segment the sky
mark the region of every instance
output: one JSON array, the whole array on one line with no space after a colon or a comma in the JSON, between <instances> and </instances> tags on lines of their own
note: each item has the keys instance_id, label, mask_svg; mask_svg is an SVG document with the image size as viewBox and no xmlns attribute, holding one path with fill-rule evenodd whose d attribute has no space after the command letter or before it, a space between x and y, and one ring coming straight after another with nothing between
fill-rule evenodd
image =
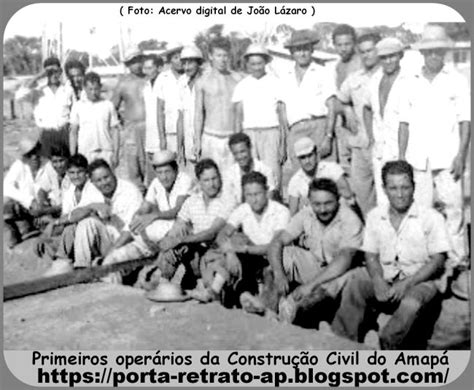
<instances>
[{"instance_id":1,"label":"sky","mask_svg":"<svg viewBox=\"0 0 474 390\"><path fill-rule=\"evenodd\" d=\"M203 4L207 7L216 6L220 7L227 6L227 15L212 15L208 17L194 14L200 4L159 4L145 3L139 4L154 10L154 15L130 15L120 16L120 8L123 4L90 4L33 4L19 10L10 20L5 29L4 39L17 35L41 37L43 29L52 35L58 27L59 22L63 22L63 37L65 47L100 54L106 54L114 44L118 43L121 29L130 32L130 40L136 43L151 38L167 41L170 45L191 43L197 33L217 24L224 24L226 31L238 31L246 35L259 31L271 31L280 24L284 23L296 28L308 28L319 22L348 23L356 27L369 27L375 25L397 26L403 23L416 32L420 32L426 22L464 22L463 17L450 7L440 4L355 4L283 3L265 4L270 10L270 15L245 15L249 4L235 3L245 11L243 15L230 15L230 10L234 3ZM312 13L311 4L315 7L315 15L294 16L290 15L274 15L274 6L304 7L308 13ZM189 6L192 10L192 15L156 15L161 6L185 8Z\"/></svg>"}]
</instances>

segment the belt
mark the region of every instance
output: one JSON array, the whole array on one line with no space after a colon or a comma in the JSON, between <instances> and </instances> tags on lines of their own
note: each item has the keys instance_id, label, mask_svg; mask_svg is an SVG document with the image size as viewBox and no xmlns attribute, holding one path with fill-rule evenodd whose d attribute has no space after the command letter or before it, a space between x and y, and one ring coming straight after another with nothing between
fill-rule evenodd
<instances>
[{"instance_id":1,"label":"belt","mask_svg":"<svg viewBox=\"0 0 474 390\"><path fill-rule=\"evenodd\" d=\"M299 120L296 122L290 125L291 128L297 124L310 121L321 119L324 119L328 116L311 116L308 118L306 118Z\"/></svg>"}]
</instances>

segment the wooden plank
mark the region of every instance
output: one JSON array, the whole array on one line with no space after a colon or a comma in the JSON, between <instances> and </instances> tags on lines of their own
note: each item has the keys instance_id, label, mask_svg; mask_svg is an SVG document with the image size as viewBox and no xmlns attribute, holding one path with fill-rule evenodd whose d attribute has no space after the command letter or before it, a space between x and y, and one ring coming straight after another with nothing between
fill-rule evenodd
<instances>
[{"instance_id":1,"label":"wooden plank","mask_svg":"<svg viewBox=\"0 0 474 390\"><path fill-rule=\"evenodd\" d=\"M112 272L120 271L129 272L141 266L152 264L155 260L156 256L132 260L124 262L88 268L76 269L70 272L66 273L13 284L4 287L3 302L59 288L81 283L87 283L107 275Z\"/></svg>"}]
</instances>

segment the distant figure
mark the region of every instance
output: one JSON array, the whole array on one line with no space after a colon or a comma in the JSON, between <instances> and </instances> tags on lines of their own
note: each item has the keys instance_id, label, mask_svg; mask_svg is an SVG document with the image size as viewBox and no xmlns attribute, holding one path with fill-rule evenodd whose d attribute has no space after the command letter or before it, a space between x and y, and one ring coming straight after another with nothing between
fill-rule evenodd
<instances>
[{"instance_id":1,"label":"distant figure","mask_svg":"<svg viewBox=\"0 0 474 390\"><path fill-rule=\"evenodd\" d=\"M228 145L228 138L233 132L233 119L232 96L236 85L242 78L239 74L229 70L230 52L230 42L223 38L218 38L210 43L210 57L212 69L201 77L196 84L195 129L195 157L197 161L202 157L213 159L223 170L232 163L232 157Z\"/></svg>"},{"instance_id":2,"label":"distant figure","mask_svg":"<svg viewBox=\"0 0 474 390\"><path fill-rule=\"evenodd\" d=\"M143 96L143 92L146 82L143 72L143 54L137 49L131 49L125 54L124 63L131 72L121 77L116 87L112 97L112 101L120 117L124 127L121 139L121 146L120 165L117 172L118 176L127 178L139 187L143 193L145 190L144 181L146 173L145 140L146 126L145 122L146 118L145 105ZM123 112L119 111L123 102Z\"/></svg>"}]
</instances>

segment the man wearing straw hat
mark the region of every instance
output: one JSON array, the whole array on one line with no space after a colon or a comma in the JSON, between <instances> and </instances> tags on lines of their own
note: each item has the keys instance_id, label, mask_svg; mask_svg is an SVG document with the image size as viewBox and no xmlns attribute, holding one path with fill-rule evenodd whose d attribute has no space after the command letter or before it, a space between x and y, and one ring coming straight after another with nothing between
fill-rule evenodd
<instances>
[{"instance_id":1,"label":"man wearing straw hat","mask_svg":"<svg viewBox=\"0 0 474 390\"><path fill-rule=\"evenodd\" d=\"M290 39L285 46L290 52L295 62L295 66L282 76L282 89L285 93L283 98L289 129L287 148L293 166L297 167L297 161L294 155L294 144L296 140L304 136L309 137L315 142L322 158L335 159L334 136L335 115L334 110L334 98L337 92L335 82L330 71L312 61L312 54L314 50L314 46L320 39L317 33L312 30L298 30L293 32Z\"/></svg>"},{"instance_id":2,"label":"man wearing straw hat","mask_svg":"<svg viewBox=\"0 0 474 390\"><path fill-rule=\"evenodd\" d=\"M277 188L280 189L281 177L281 168L286 158L285 139L286 139L285 128L281 114L281 100L282 100L279 80L275 77L266 73L265 66L273 59L264 46L259 44L251 44L243 56L250 74L237 84L232 99L235 105L235 124L237 133L243 130L250 137L253 148L254 157L270 167L277 177Z\"/></svg>"},{"instance_id":3,"label":"man wearing straw hat","mask_svg":"<svg viewBox=\"0 0 474 390\"><path fill-rule=\"evenodd\" d=\"M196 84L202 73L201 66L204 60L201 50L194 46L185 46L181 52L181 60L183 64L184 73L179 79L178 84L180 99L180 108L178 118L177 132L178 144L178 159L185 159L186 163L191 162L195 162L195 157L193 153L194 133L194 119Z\"/></svg>"},{"instance_id":4,"label":"man wearing straw hat","mask_svg":"<svg viewBox=\"0 0 474 390\"><path fill-rule=\"evenodd\" d=\"M120 164L117 170L117 176L126 178L138 186L143 193L145 189L144 182L146 166L145 147L146 120L145 107L143 95L143 90L146 84L143 72L143 56L140 49L131 47L125 54L123 62L130 72L120 78L112 97L112 101L118 113L123 102L124 108L121 118L124 126L124 130L120 137L121 141L120 149L121 151L120 160Z\"/></svg>"},{"instance_id":5,"label":"man wearing straw hat","mask_svg":"<svg viewBox=\"0 0 474 390\"><path fill-rule=\"evenodd\" d=\"M399 140L400 148L400 158L405 159L414 166L416 186L415 199L420 203L430 206L438 203L446 217L448 229L453 248L450 259L456 263L468 255L465 240L465 227L463 217L463 199L462 182L470 140L470 93L467 81L458 71L445 64L445 56L448 50L452 48L453 43L442 26L427 25L419 42L413 46L424 56L424 65L410 80L411 89L404 97L405 105L400 118Z\"/></svg>"}]
</instances>

